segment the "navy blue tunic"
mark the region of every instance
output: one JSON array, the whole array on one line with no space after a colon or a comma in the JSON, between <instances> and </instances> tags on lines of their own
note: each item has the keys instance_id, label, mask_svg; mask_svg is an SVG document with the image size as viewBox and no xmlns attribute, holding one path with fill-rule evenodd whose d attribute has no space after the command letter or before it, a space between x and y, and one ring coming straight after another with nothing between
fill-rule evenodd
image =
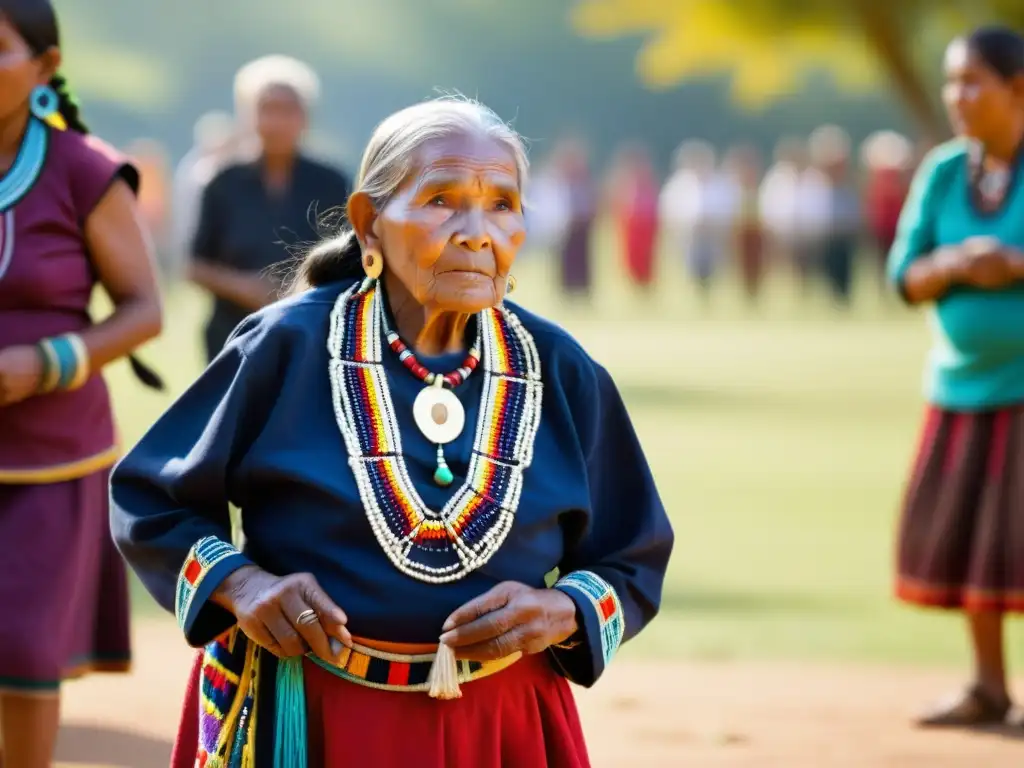
<instances>
[{"instance_id":1,"label":"navy blue tunic","mask_svg":"<svg viewBox=\"0 0 1024 768\"><path fill-rule=\"evenodd\" d=\"M499 551L483 566L451 584L431 584L403 574L389 561L376 539L364 511L333 408L327 346L330 313L339 294L351 284L335 284L277 303L248 318L197 382L181 397L117 466L112 476L113 532L121 551L162 606L176 611L189 643L203 646L233 625L233 617L207 599L231 571L250 561L277 575L308 571L347 614L352 634L391 642L436 643L444 621L454 609L502 582L512 580L540 588L554 568L565 579L560 586L577 602L581 627L578 646L551 651L561 672L582 686L595 682L621 641L637 634L657 614L673 533L636 435L612 378L563 329L516 306L508 306L532 336L539 354L544 389L540 425L513 527ZM446 490L433 483L437 448L419 433L412 418L412 402L423 386L390 352L384 359L411 479L427 506L439 510L465 478L481 399L483 375L474 375L455 390L466 410L466 429L444 452L456 482ZM230 542L229 502L243 509L244 553L208 539ZM462 355L427 361L434 370L452 370ZM199 561L183 568L203 539Z\"/></svg>"}]
</instances>

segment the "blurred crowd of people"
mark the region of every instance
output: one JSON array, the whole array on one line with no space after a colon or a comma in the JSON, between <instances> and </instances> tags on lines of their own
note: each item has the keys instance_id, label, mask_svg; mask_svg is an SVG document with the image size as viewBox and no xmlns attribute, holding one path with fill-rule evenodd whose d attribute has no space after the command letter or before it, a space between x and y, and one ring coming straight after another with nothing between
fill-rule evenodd
<instances>
[{"instance_id":1,"label":"blurred crowd of people","mask_svg":"<svg viewBox=\"0 0 1024 768\"><path fill-rule=\"evenodd\" d=\"M749 299L757 300L768 270L788 267L805 289L822 281L840 305L848 303L852 295L854 266L859 254L870 254L880 279L884 277L884 259L894 238L899 215L922 150L905 137L892 131L877 132L864 141L857 154L848 133L835 126L821 126L805 140L787 137L780 140L768 168L755 147L741 144L721 152L708 141L683 141L663 184L649 154L641 144L622 147L603 183L592 171L584 143L570 139L557 146L534 178L530 196L530 232L535 247L560 255L562 287L567 294L586 297L591 290L594 258L591 235L599 218L611 215L619 235L625 272L636 286L646 290L656 282L658 253L677 254L704 295L727 269L736 269Z\"/></svg>"},{"instance_id":2,"label":"blurred crowd of people","mask_svg":"<svg viewBox=\"0 0 1024 768\"><path fill-rule=\"evenodd\" d=\"M534 175L528 199L529 231L533 249L558 255L561 288L568 297L588 298L592 290L596 249L592 236L597 222L608 217L616 224L625 275L639 290L648 290L656 283L658 255L677 256L704 297L727 271L735 271L749 300L757 301L768 272L787 270L806 292L821 284L841 306L851 300L855 264L862 255L884 281L884 261L895 234L898 217L923 149L894 131L880 131L868 137L857 151L846 131L827 124L805 138L783 137L769 163L752 144L719 149L708 141L693 139L680 144L664 179L643 144L629 144L619 149L603 179L599 178L584 141L574 138L559 142ZM156 241L162 274L170 280L179 279L190 260L205 187L225 167L255 159L261 152L252 88L243 69L235 86L235 112L217 111L203 115L195 124L193 145L173 170L167 151L151 140L139 140L127 149L143 174L139 202Z\"/></svg>"}]
</instances>

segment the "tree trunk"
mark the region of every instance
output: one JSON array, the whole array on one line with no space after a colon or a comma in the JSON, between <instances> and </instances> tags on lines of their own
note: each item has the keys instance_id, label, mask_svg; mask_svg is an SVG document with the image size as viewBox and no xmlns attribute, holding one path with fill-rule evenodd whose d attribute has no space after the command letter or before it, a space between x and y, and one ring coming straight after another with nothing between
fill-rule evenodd
<instances>
[{"instance_id":1,"label":"tree trunk","mask_svg":"<svg viewBox=\"0 0 1024 768\"><path fill-rule=\"evenodd\" d=\"M890 83L902 100L928 141L936 143L948 137L949 131L945 118L937 108L927 81L908 53L911 36L904 26L899 0L855 0L847 6L859 21L866 40L889 75Z\"/></svg>"}]
</instances>

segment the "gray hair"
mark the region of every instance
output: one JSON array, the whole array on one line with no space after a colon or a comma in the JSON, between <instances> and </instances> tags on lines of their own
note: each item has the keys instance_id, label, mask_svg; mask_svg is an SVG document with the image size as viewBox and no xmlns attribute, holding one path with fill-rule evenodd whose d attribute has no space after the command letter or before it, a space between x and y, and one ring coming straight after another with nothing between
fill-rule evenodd
<instances>
[{"instance_id":1,"label":"gray hair","mask_svg":"<svg viewBox=\"0 0 1024 768\"><path fill-rule=\"evenodd\" d=\"M318 75L309 65L292 57L274 54L262 57L248 63L238 70L234 82L234 91L236 112L244 124L251 124L254 119L256 107L259 101L268 90L283 87L293 91L305 110L311 109L316 103L320 94L320 81Z\"/></svg>"},{"instance_id":2,"label":"gray hair","mask_svg":"<svg viewBox=\"0 0 1024 768\"><path fill-rule=\"evenodd\" d=\"M514 155L520 188L525 189L528 180L529 162L524 139L492 110L477 101L459 96L443 96L402 109L383 120L375 129L364 152L353 190L367 195L378 211L386 206L415 169L419 153L424 145L434 140L454 135L472 134L488 136L505 146ZM360 246L353 230L349 226L337 236L317 246L305 257L293 284L293 290L317 286L360 275L362 271Z\"/></svg>"},{"instance_id":3,"label":"gray hair","mask_svg":"<svg viewBox=\"0 0 1024 768\"><path fill-rule=\"evenodd\" d=\"M408 107L389 116L376 127L364 153L356 181L356 190L367 194L378 209L385 206L413 170L419 150L430 141L448 136L471 133L489 136L508 148L514 155L521 189L526 187L529 169L527 149L521 136L492 110L476 101L461 97L445 96Z\"/></svg>"}]
</instances>

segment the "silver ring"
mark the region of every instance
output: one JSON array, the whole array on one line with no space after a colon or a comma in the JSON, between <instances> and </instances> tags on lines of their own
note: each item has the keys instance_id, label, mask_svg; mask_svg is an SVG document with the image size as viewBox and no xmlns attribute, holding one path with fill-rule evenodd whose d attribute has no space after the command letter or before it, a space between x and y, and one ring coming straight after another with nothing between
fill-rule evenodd
<instances>
[{"instance_id":1,"label":"silver ring","mask_svg":"<svg viewBox=\"0 0 1024 768\"><path fill-rule=\"evenodd\" d=\"M312 609L308 609L299 614L295 621L296 624L311 624L317 622L319 619L317 612Z\"/></svg>"}]
</instances>

